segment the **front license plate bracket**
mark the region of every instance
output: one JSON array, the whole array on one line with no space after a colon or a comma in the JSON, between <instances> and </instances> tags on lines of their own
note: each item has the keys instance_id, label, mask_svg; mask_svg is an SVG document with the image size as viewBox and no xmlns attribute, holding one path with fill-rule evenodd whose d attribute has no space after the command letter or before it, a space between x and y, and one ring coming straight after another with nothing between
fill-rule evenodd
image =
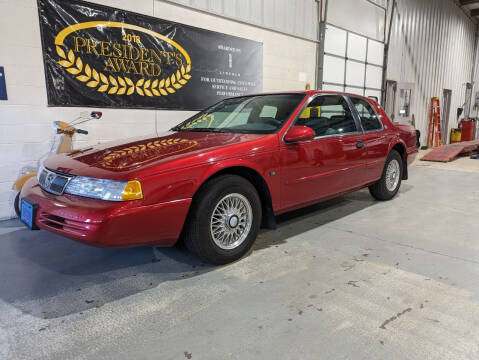
<instances>
[{"instance_id":1,"label":"front license plate bracket","mask_svg":"<svg viewBox=\"0 0 479 360\"><path fill-rule=\"evenodd\" d=\"M36 226L35 221L36 215L38 208L38 204L27 198L22 198L21 201L21 213L20 220L32 230L37 230L40 229Z\"/></svg>"}]
</instances>

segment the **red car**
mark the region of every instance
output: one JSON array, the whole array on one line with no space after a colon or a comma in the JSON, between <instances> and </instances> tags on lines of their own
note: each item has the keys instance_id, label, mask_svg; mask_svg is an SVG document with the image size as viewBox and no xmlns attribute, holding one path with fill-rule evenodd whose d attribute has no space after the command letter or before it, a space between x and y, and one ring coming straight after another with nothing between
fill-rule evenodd
<instances>
[{"instance_id":1,"label":"red car","mask_svg":"<svg viewBox=\"0 0 479 360\"><path fill-rule=\"evenodd\" d=\"M250 249L261 226L274 228L276 215L366 187L377 200L388 200L395 196L402 181L408 177L407 167L417 155L416 132L412 126L393 124L379 105L371 99L351 94L311 91L237 97L224 100L195 115L159 137L148 136L95 146L67 154L52 156L46 160L37 177L29 180L21 191L22 219L32 228L39 228L89 244L104 247L124 247L144 245L172 246L181 236L190 250L209 262L222 264L237 260Z\"/></svg>"}]
</instances>

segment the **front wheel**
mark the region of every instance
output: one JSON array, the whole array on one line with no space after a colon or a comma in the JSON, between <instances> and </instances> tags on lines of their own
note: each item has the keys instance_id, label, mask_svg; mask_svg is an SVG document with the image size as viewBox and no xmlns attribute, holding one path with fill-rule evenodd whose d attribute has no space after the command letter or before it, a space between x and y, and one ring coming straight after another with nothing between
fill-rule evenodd
<instances>
[{"instance_id":1,"label":"front wheel","mask_svg":"<svg viewBox=\"0 0 479 360\"><path fill-rule=\"evenodd\" d=\"M403 162L400 154L396 150L392 150L389 154L385 164L381 179L376 183L369 187L369 191L374 198L378 200L389 200L393 198L397 193L400 187L403 173Z\"/></svg>"},{"instance_id":2,"label":"front wheel","mask_svg":"<svg viewBox=\"0 0 479 360\"><path fill-rule=\"evenodd\" d=\"M262 210L260 198L254 186L244 178L234 175L224 175L209 181L199 192L195 197L183 234L184 241L189 250L195 253L202 259L214 264L224 264L232 262L240 258L250 249L256 238L261 222Z\"/></svg>"}]
</instances>

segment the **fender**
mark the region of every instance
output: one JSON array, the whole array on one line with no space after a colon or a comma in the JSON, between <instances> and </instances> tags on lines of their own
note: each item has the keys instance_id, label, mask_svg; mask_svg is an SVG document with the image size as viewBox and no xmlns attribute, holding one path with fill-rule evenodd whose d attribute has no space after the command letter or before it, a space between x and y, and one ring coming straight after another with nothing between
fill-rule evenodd
<instances>
[{"instance_id":1,"label":"fender","mask_svg":"<svg viewBox=\"0 0 479 360\"><path fill-rule=\"evenodd\" d=\"M400 136L396 134L397 135L393 135L395 136L391 138L388 149L388 154L391 150L391 149L399 143L401 143L403 146L406 154L406 151L407 147L405 142L404 141Z\"/></svg>"},{"instance_id":2,"label":"fender","mask_svg":"<svg viewBox=\"0 0 479 360\"><path fill-rule=\"evenodd\" d=\"M397 145L400 144L402 145L404 149L404 153L402 154L403 162L403 173L402 180L407 180L408 178L408 166L407 155L408 157L406 144L404 141L400 136L396 134L390 141L388 149L388 155L392 149Z\"/></svg>"},{"instance_id":3,"label":"fender","mask_svg":"<svg viewBox=\"0 0 479 360\"><path fill-rule=\"evenodd\" d=\"M193 198L204 183L210 179L222 173L231 173L247 177L257 189L262 202L263 212L263 216L262 227L270 229L276 229L275 209L278 209L280 205L280 176L279 155L269 151L261 154L252 155L224 160L217 163L210 167L201 177L201 181L199 181L199 186L195 189Z\"/></svg>"},{"instance_id":4,"label":"fender","mask_svg":"<svg viewBox=\"0 0 479 360\"><path fill-rule=\"evenodd\" d=\"M236 158L226 159L209 166L199 179L197 188L194 191L195 194L201 186L209 179L221 172L226 171L231 168L240 167L250 169L257 173L264 181L271 196L273 208L275 209L279 207L280 179L281 178L280 159L279 153L275 150L243 156Z\"/></svg>"},{"instance_id":5,"label":"fender","mask_svg":"<svg viewBox=\"0 0 479 360\"><path fill-rule=\"evenodd\" d=\"M178 200L194 197L198 190L206 181L220 172L225 171L230 168L240 167L251 170L256 178L260 178L264 185L265 191L270 192L273 199L278 199L279 206L279 198L273 194L279 194L280 182L279 155L274 148L249 154L244 154L227 158L221 159L210 158L200 164L174 169L170 171L160 172L147 176L137 176L141 179L144 195L144 205L150 205L162 202ZM236 172L241 174L241 170Z\"/></svg>"},{"instance_id":6,"label":"fender","mask_svg":"<svg viewBox=\"0 0 479 360\"><path fill-rule=\"evenodd\" d=\"M21 190L26 182L28 180L33 177L35 177L37 176L37 172L30 172L32 173L28 173L17 179L14 183L12 187L12 190Z\"/></svg>"}]
</instances>

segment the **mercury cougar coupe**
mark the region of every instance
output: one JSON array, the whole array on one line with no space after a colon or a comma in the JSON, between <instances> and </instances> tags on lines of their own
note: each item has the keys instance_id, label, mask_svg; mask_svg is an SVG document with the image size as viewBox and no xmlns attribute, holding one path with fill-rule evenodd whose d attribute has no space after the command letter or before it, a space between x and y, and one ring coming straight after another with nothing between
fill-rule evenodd
<instances>
[{"instance_id":1,"label":"mercury cougar coupe","mask_svg":"<svg viewBox=\"0 0 479 360\"><path fill-rule=\"evenodd\" d=\"M389 200L395 196L401 184L408 176L408 166L417 155L416 132L412 126L393 124L379 105L372 99L356 95L332 92L305 91L236 97L224 100L191 117L164 134L117 141L47 158L38 172L37 178L31 178L24 186L20 194L21 218L31 229L40 228L87 244L104 247L124 247L150 245L171 246L181 237L189 249L205 260L215 264L225 264L240 258L250 249L261 227L274 228L276 215L367 187L373 197L379 200Z\"/></svg>"}]
</instances>

